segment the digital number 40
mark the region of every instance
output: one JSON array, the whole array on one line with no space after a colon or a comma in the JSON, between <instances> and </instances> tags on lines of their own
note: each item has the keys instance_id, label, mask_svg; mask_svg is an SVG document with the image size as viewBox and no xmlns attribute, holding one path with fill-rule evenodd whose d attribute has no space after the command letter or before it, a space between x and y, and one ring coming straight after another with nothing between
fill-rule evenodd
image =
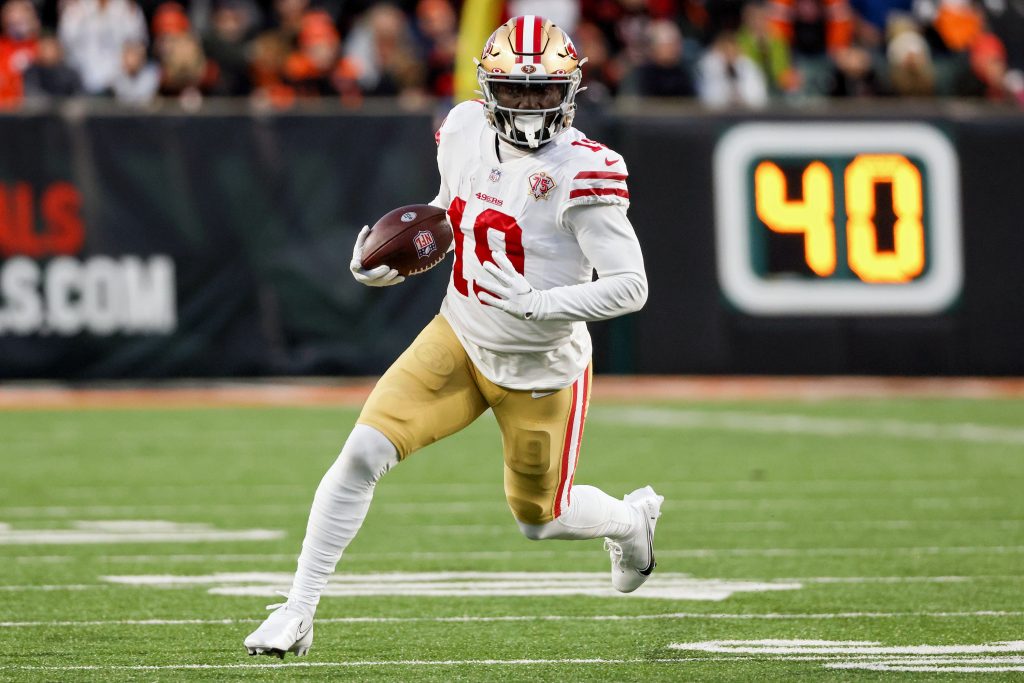
<instances>
[{"instance_id":1,"label":"digital number 40","mask_svg":"<svg viewBox=\"0 0 1024 683\"><path fill-rule=\"evenodd\" d=\"M910 281L922 273L925 263L925 245L921 175L916 166L904 156L893 154L864 154L856 156L846 167L844 173L847 250L849 267L863 282L898 283ZM834 217L833 177L828 167L820 161L812 162L802 173L802 200L787 200L785 176L777 164L763 160L755 169L754 184L757 215L770 230L784 234L804 234L805 260L812 271L822 278L834 274L837 258L837 241ZM892 187L893 209L896 217L892 250L879 250L875 221L875 185L888 182Z\"/></svg>"}]
</instances>

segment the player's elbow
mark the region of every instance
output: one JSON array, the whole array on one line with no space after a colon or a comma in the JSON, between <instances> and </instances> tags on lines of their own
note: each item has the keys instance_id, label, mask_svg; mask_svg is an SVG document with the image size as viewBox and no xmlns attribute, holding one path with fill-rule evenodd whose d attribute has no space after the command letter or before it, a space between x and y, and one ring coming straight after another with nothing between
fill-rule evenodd
<instances>
[{"instance_id":1,"label":"player's elbow","mask_svg":"<svg viewBox=\"0 0 1024 683\"><path fill-rule=\"evenodd\" d=\"M648 284L646 276L643 271L629 273L626 302L627 314L641 310L646 303L648 298Z\"/></svg>"}]
</instances>

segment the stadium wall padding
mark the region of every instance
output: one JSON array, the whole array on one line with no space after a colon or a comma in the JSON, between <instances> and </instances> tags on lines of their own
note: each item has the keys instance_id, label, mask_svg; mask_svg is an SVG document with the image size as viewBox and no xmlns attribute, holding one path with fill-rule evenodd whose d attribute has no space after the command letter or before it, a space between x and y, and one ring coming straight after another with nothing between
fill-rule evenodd
<instances>
[{"instance_id":1,"label":"stadium wall padding","mask_svg":"<svg viewBox=\"0 0 1024 683\"><path fill-rule=\"evenodd\" d=\"M382 372L438 310L450 270L448 263L401 286L376 290L358 285L348 273L351 246L360 227L398 205L428 202L438 191L433 136L436 119L428 114L231 114L19 114L0 116L0 378L80 380L299 375L370 375ZM644 248L651 295L642 313L592 326L598 372L725 374L1018 375L1024 373L1024 224L1019 203L1024 182L1024 116L967 108L926 113L926 120L950 138L959 160L964 285L955 303L931 315L757 315L741 312L725 298L716 272L713 155L721 133L753 116L660 108L636 113L582 113L579 127L625 156L630 168L631 217ZM762 114L757 120L807 121L922 120L920 113L875 109L855 112Z\"/></svg>"}]
</instances>

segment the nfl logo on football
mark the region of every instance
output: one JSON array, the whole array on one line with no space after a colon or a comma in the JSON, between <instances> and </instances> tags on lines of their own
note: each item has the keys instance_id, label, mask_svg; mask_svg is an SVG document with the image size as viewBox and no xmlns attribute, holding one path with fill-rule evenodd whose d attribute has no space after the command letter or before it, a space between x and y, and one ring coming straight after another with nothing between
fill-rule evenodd
<instances>
[{"instance_id":1,"label":"nfl logo on football","mask_svg":"<svg viewBox=\"0 0 1024 683\"><path fill-rule=\"evenodd\" d=\"M433 236L429 231L419 231L413 238L414 243L419 258L425 258L429 256L437 250L437 246Z\"/></svg>"}]
</instances>

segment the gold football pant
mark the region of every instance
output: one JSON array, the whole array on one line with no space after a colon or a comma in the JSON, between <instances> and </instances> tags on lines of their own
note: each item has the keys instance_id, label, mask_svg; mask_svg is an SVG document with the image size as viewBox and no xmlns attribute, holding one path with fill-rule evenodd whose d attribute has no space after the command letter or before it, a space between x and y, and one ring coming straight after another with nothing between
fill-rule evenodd
<instances>
[{"instance_id":1,"label":"gold football pant","mask_svg":"<svg viewBox=\"0 0 1024 683\"><path fill-rule=\"evenodd\" d=\"M544 524L558 517L567 508L589 400L591 367L569 387L534 398L534 392L502 388L485 378L473 364L446 319L437 315L380 379L364 406L357 422L377 429L395 445L402 460L421 448L465 428L490 407L496 417L502 436L504 456L504 487L508 503L516 519L527 524Z\"/></svg>"}]
</instances>

